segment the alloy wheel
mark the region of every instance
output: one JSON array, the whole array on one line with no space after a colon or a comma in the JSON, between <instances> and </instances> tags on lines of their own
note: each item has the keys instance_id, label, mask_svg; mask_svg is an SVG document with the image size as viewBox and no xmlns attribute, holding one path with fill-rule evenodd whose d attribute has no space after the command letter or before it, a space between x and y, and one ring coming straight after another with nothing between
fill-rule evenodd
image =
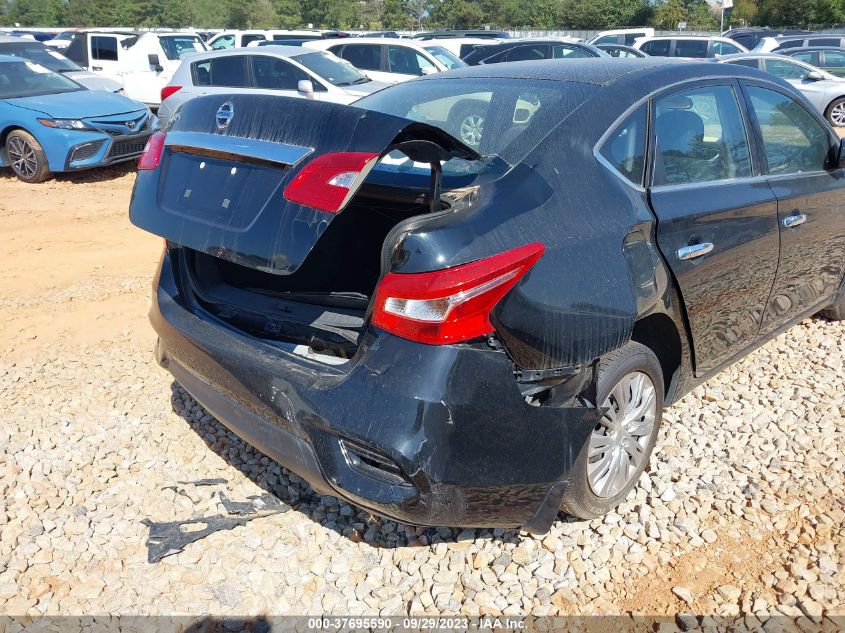
<instances>
[{"instance_id":1,"label":"alloy wheel","mask_svg":"<svg viewBox=\"0 0 845 633\"><path fill-rule=\"evenodd\" d=\"M465 117L461 123L460 128L460 135L462 141L471 147L477 147L480 145L484 122L484 117L480 115L474 114Z\"/></svg>"},{"instance_id":2,"label":"alloy wheel","mask_svg":"<svg viewBox=\"0 0 845 633\"><path fill-rule=\"evenodd\" d=\"M632 372L624 376L613 388L601 408L607 410L592 432L589 442L587 465L587 478L593 493L598 497L607 498L615 496L626 487L640 471L654 427L657 411L657 401L654 384L649 376L642 372Z\"/></svg>"},{"instance_id":3,"label":"alloy wheel","mask_svg":"<svg viewBox=\"0 0 845 633\"><path fill-rule=\"evenodd\" d=\"M845 127L845 101L843 101L834 105L831 109L829 115L831 120L835 126L840 127Z\"/></svg>"},{"instance_id":4,"label":"alloy wheel","mask_svg":"<svg viewBox=\"0 0 845 633\"><path fill-rule=\"evenodd\" d=\"M24 140L16 136L8 139L7 148L10 161L14 171L24 179L30 179L34 177L38 170L38 159L33 148Z\"/></svg>"}]
</instances>

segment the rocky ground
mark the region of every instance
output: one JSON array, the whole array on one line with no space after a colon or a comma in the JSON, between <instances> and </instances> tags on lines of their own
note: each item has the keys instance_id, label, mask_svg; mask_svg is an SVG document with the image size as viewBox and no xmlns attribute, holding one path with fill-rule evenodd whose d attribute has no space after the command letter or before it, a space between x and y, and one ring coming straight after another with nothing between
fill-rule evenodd
<instances>
[{"instance_id":1,"label":"rocky ground","mask_svg":"<svg viewBox=\"0 0 845 633\"><path fill-rule=\"evenodd\" d=\"M807 320L699 388L667 412L649 473L619 511L588 523L561 518L547 535L537 537L511 530L419 529L375 518L332 497L319 497L303 482L232 435L201 408L152 359L153 338L145 322L149 281L161 243L127 225L126 210L133 175L114 169L105 176L70 178L30 187L0 176L0 350L0 602L1 614L278 614L289 613L382 614L433 613L743 615L781 624L787 614L804 630L835 627L830 618L845 617L845 515L845 326L822 319ZM236 501L269 491L295 508L216 533L153 565L147 562L145 519L168 521L223 514L219 492ZM220 478L226 483L199 487L176 482Z\"/></svg>"}]
</instances>

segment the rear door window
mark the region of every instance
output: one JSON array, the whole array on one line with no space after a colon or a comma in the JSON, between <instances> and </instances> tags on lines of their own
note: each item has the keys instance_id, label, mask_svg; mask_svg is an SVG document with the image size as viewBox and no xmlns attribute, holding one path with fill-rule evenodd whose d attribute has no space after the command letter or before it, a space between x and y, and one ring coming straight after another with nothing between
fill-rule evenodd
<instances>
[{"instance_id":1,"label":"rear door window","mask_svg":"<svg viewBox=\"0 0 845 633\"><path fill-rule=\"evenodd\" d=\"M819 53L811 51L801 51L794 54L790 55L791 58L808 63L815 66L819 66Z\"/></svg>"},{"instance_id":2,"label":"rear door window","mask_svg":"<svg viewBox=\"0 0 845 633\"><path fill-rule=\"evenodd\" d=\"M679 39L675 41L675 46L673 56L676 57L702 58L707 57L708 47L709 41L705 40L693 40Z\"/></svg>"},{"instance_id":3,"label":"rear door window","mask_svg":"<svg viewBox=\"0 0 845 633\"><path fill-rule=\"evenodd\" d=\"M644 43L639 49L651 56L668 56L671 44L671 40L654 40Z\"/></svg>"},{"instance_id":4,"label":"rear door window","mask_svg":"<svg viewBox=\"0 0 845 633\"><path fill-rule=\"evenodd\" d=\"M341 47L339 52L334 53L348 61L354 66L359 69L377 71L381 70L381 57L382 45L350 44Z\"/></svg>"},{"instance_id":5,"label":"rear door window","mask_svg":"<svg viewBox=\"0 0 845 633\"><path fill-rule=\"evenodd\" d=\"M840 38L810 38L808 41L808 45L813 46L833 46L837 47L840 46L841 40Z\"/></svg>"},{"instance_id":6,"label":"rear door window","mask_svg":"<svg viewBox=\"0 0 845 633\"><path fill-rule=\"evenodd\" d=\"M312 80L308 74L284 60L279 58L260 56L251 56L255 88L282 90L297 91L299 80Z\"/></svg>"},{"instance_id":7,"label":"rear door window","mask_svg":"<svg viewBox=\"0 0 845 633\"><path fill-rule=\"evenodd\" d=\"M552 53L552 58L584 58L593 57L593 55L582 48L578 47L563 45L554 45L551 47Z\"/></svg>"},{"instance_id":8,"label":"rear door window","mask_svg":"<svg viewBox=\"0 0 845 633\"><path fill-rule=\"evenodd\" d=\"M784 59L765 59L765 70L770 73L782 79L802 79L806 78L810 71L803 66L794 62Z\"/></svg>"},{"instance_id":9,"label":"rear door window","mask_svg":"<svg viewBox=\"0 0 845 633\"><path fill-rule=\"evenodd\" d=\"M238 55L218 57L202 62L193 63L195 80L197 85L202 85L220 87L250 87L246 64L246 57Z\"/></svg>"},{"instance_id":10,"label":"rear door window","mask_svg":"<svg viewBox=\"0 0 845 633\"><path fill-rule=\"evenodd\" d=\"M768 173L776 175L818 171L824 169L831 149L831 140L826 130L800 103L783 93L755 86L748 86L748 92L761 134L768 166Z\"/></svg>"},{"instance_id":11,"label":"rear door window","mask_svg":"<svg viewBox=\"0 0 845 633\"><path fill-rule=\"evenodd\" d=\"M739 105L733 88L729 86L705 86L687 90L659 98L655 102L654 115L656 144L655 185L661 185L709 182L751 176L751 168L749 147Z\"/></svg>"},{"instance_id":12,"label":"rear door window","mask_svg":"<svg viewBox=\"0 0 845 633\"><path fill-rule=\"evenodd\" d=\"M645 106L641 106L624 121L611 135L604 144L600 152L610 165L627 179L637 185L641 185L643 181L645 158L645 139L647 120L647 110Z\"/></svg>"},{"instance_id":13,"label":"rear door window","mask_svg":"<svg viewBox=\"0 0 845 633\"><path fill-rule=\"evenodd\" d=\"M718 41L714 41L712 49L714 56L728 55L742 52L738 47L730 43Z\"/></svg>"},{"instance_id":14,"label":"rear door window","mask_svg":"<svg viewBox=\"0 0 845 633\"><path fill-rule=\"evenodd\" d=\"M436 67L420 53L413 49L408 47L392 45L388 47L388 71L392 73L420 76L423 74L423 69L428 69L431 71L437 71Z\"/></svg>"},{"instance_id":15,"label":"rear door window","mask_svg":"<svg viewBox=\"0 0 845 633\"><path fill-rule=\"evenodd\" d=\"M834 51L824 51L824 68L837 75L842 75L845 70L845 53ZM817 63L812 65L819 65Z\"/></svg>"},{"instance_id":16,"label":"rear door window","mask_svg":"<svg viewBox=\"0 0 845 633\"><path fill-rule=\"evenodd\" d=\"M114 61L118 61L118 42L116 37L100 36L91 36L91 50L92 58L97 60Z\"/></svg>"},{"instance_id":17,"label":"rear door window","mask_svg":"<svg viewBox=\"0 0 845 633\"><path fill-rule=\"evenodd\" d=\"M799 48L804 46L804 40L802 39L800 40L791 40L783 41L778 47L778 49L793 48Z\"/></svg>"},{"instance_id":18,"label":"rear door window","mask_svg":"<svg viewBox=\"0 0 845 633\"><path fill-rule=\"evenodd\" d=\"M505 56L505 61L516 61L537 60L546 59L548 56L548 45L527 45L525 46L517 46L510 50Z\"/></svg>"}]
</instances>

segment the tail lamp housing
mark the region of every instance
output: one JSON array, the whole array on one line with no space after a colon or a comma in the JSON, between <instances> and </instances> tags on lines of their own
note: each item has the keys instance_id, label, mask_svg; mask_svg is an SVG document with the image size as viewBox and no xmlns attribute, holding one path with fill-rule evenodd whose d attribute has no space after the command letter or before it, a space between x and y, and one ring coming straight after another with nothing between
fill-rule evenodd
<instances>
[{"instance_id":1,"label":"tail lamp housing","mask_svg":"<svg viewBox=\"0 0 845 633\"><path fill-rule=\"evenodd\" d=\"M387 273L377 287L372 324L395 335L421 343L436 345L462 342L490 334L495 330L490 320L490 315L494 307L543 255L545 248L542 243L532 243L470 263L436 271L421 273Z\"/></svg>"},{"instance_id":2,"label":"tail lamp housing","mask_svg":"<svg viewBox=\"0 0 845 633\"><path fill-rule=\"evenodd\" d=\"M166 133L162 131L157 131L150 136L146 144L143 152L139 159L137 169L143 171L156 170L160 163L166 139Z\"/></svg>"},{"instance_id":3,"label":"tail lamp housing","mask_svg":"<svg viewBox=\"0 0 845 633\"><path fill-rule=\"evenodd\" d=\"M378 154L362 152L345 152L324 154L316 157L306 164L284 189L284 197L292 202L330 212L336 213L344 208L378 159Z\"/></svg>"}]
</instances>

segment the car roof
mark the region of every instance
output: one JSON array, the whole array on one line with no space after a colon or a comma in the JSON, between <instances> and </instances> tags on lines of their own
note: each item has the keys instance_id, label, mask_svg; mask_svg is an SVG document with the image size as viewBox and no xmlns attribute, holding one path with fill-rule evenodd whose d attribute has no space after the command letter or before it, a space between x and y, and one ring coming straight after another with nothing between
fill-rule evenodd
<instances>
[{"instance_id":1,"label":"car roof","mask_svg":"<svg viewBox=\"0 0 845 633\"><path fill-rule=\"evenodd\" d=\"M642 80L662 74L672 74L666 81L675 82L704 75L715 76L731 76L746 75L750 77L760 77L763 73L747 67L682 60L676 58L654 57L623 59L604 57L598 58L562 60L556 59L514 62L464 67L419 78L413 81L445 80L455 78L523 79L582 83L605 86L628 80Z\"/></svg>"},{"instance_id":2,"label":"car roof","mask_svg":"<svg viewBox=\"0 0 845 633\"><path fill-rule=\"evenodd\" d=\"M0 35L0 43L31 43L42 44L39 42L15 36Z\"/></svg>"},{"instance_id":3,"label":"car roof","mask_svg":"<svg viewBox=\"0 0 845 633\"><path fill-rule=\"evenodd\" d=\"M682 39L691 40L729 40L730 38L720 36L700 35L692 35L677 34L673 35L649 36L636 39L639 41L666 40Z\"/></svg>"},{"instance_id":4,"label":"car roof","mask_svg":"<svg viewBox=\"0 0 845 633\"><path fill-rule=\"evenodd\" d=\"M252 48L244 47L220 50L204 51L200 51L182 54L180 60L193 60L197 58L209 58L244 55L275 55L281 57L291 57L309 52L321 52L314 49L308 49L298 46L286 46L280 44Z\"/></svg>"}]
</instances>

